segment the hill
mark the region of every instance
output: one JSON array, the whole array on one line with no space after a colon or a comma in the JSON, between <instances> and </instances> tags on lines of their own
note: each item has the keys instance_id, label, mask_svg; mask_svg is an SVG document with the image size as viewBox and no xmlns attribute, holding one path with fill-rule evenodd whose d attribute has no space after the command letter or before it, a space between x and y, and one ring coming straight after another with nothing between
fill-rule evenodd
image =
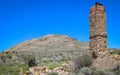
<instances>
[{"instance_id":1,"label":"hill","mask_svg":"<svg viewBox=\"0 0 120 75\"><path fill-rule=\"evenodd\" d=\"M74 56L82 55L88 53L89 49L88 50L89 46L89 43L81 42L75 39L65 35L60 35L50 34L52 35L47 35L40 38L36 38L26 41L15 46L9 49L4 52L4 57L6 62L16 63L20 64L21 62L26 64L29 60L30 59L34 57L35 57L36 60L39 65L47 65L44 63L49 62L61 62L68 61L72 59L73 59ZM8 57L8 55L10 55L9 58L11 55L12 59L9 60L6 56ZM3 62L2 60L1 62Z\"/></svg>"},{"instance_id":2,"label":"hill","mask_svg":"<svg viewBox=\"0 0 120 75\"><path fill-rule=\"evenodd\" d=\"M11 48L6 51L11 52L39 52L54 51L73 51L75 50L88 51L89 45L88 43L81 42L73 38L69 37L65 35L60 35L50 34L52 35L47 35L43 37L40 38L36 38L31 40L26 41Z\"/></svg>"}]
</instances>

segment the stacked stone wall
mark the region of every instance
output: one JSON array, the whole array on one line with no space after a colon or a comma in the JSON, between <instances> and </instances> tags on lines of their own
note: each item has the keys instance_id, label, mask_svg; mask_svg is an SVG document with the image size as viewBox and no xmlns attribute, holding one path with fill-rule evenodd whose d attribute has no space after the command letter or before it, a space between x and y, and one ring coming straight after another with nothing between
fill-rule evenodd
<instances>
[{"instance_id":1,"label":"stacked stone wall","mask_svg":"<svg viewBox=\"0 0 120 75\"><path fill-rule=\"evenodd\" d=\"M98 55L102 53L99 52L104 52L108 50L107 44L107 40L106 25L106 15L104 6L100 5L101 4L96 4L96 5L92 7L90 13L90 18L89 16L90 20L90 50L91 54L95 56L96 57L100 56Z\"/></svg>"}]
</instances>

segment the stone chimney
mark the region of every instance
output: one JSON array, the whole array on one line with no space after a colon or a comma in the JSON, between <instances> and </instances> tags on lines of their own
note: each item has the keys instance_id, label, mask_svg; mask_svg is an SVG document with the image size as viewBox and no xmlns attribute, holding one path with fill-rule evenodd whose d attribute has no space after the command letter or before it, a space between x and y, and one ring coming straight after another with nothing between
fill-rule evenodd
<instances>
[{"instance_id":1,"label":"stone chimney","mask_svg":"<svg viewBox=\"0 0 120 75\"><path fill-rule=\"evenodd\" d=\"M106 16L105 7L101 4L97 2L96 3L90 10L90 16L89 14L90 23L90 43L89 48L90 52L94 58L96 58L103 52L109 51L108 50L107 44L107 40L106 25Z\"/></svg>"}]
</instances>

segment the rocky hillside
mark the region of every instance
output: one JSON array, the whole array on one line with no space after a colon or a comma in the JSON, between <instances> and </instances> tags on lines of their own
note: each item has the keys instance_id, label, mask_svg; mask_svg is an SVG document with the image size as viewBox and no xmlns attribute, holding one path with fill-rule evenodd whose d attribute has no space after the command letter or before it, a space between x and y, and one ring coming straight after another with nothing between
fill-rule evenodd
<instances>
[{"instance_id":1,"label":"rocky hillside","mask_svg":"<svg viewBox=\"0 0 120 75\"><path fill-rule=\"evenodd\" d=\"M13 51L18 52L39 52L54 51L73 51L75 50L88 51L89 46L88 43L86 43L78 41L77 40L72 38L65 35L57 35L51 34L53 35L48 35L40 38L36 38L31 40L26 41L11 48L6 51L13 52Z\"/></svg>"},{"instance_id":2,"label":"rocky hillside","mask_svg":"<svg viewBox=\"0 0 120 75\"><path fill-rule=\"evenodd\" d=\"M24 64L26 64L30 59L35 58L36 61L38 65L43 65L45 66L49 63L47 62L54 64L52 63L57 63L69 61L72 59L76 56L81 55L88 53L89 43L81 42L77 40L72 38L65 35L59 35L51 34L53 35L48 35L40 38L36 38L31 40L26 41L11 48L5 51L5 54L3 51L3 56L4 54L7 55L2 57L5 57L9 55L11 56L11 59L5 58L6 62L17 63L17 64L21 64L21 62ZM1 62L3 62L2 60Z\"/></svg>"}]
</instances>

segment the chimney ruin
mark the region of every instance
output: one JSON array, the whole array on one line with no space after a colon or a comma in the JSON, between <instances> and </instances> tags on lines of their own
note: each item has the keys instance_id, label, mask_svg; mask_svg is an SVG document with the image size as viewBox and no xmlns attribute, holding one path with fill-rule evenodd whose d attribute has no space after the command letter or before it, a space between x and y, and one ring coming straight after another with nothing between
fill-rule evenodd
<instances>
[{"instance_id":1,"label":"chimney ruin","mask_svg":"<svg viewBox=\"0 0 120 75\"><path fill-rule=\"evenodd\" d=\"M96 3L90 10L90 16L89 14L90 22L90 43L89 48L91 55L92 53L93 58L97 58L101 52L109 51L108 50L107 39L106 24L106 16L105 7L101 4L97 2Z\"/></svg>"}]
</instances>

